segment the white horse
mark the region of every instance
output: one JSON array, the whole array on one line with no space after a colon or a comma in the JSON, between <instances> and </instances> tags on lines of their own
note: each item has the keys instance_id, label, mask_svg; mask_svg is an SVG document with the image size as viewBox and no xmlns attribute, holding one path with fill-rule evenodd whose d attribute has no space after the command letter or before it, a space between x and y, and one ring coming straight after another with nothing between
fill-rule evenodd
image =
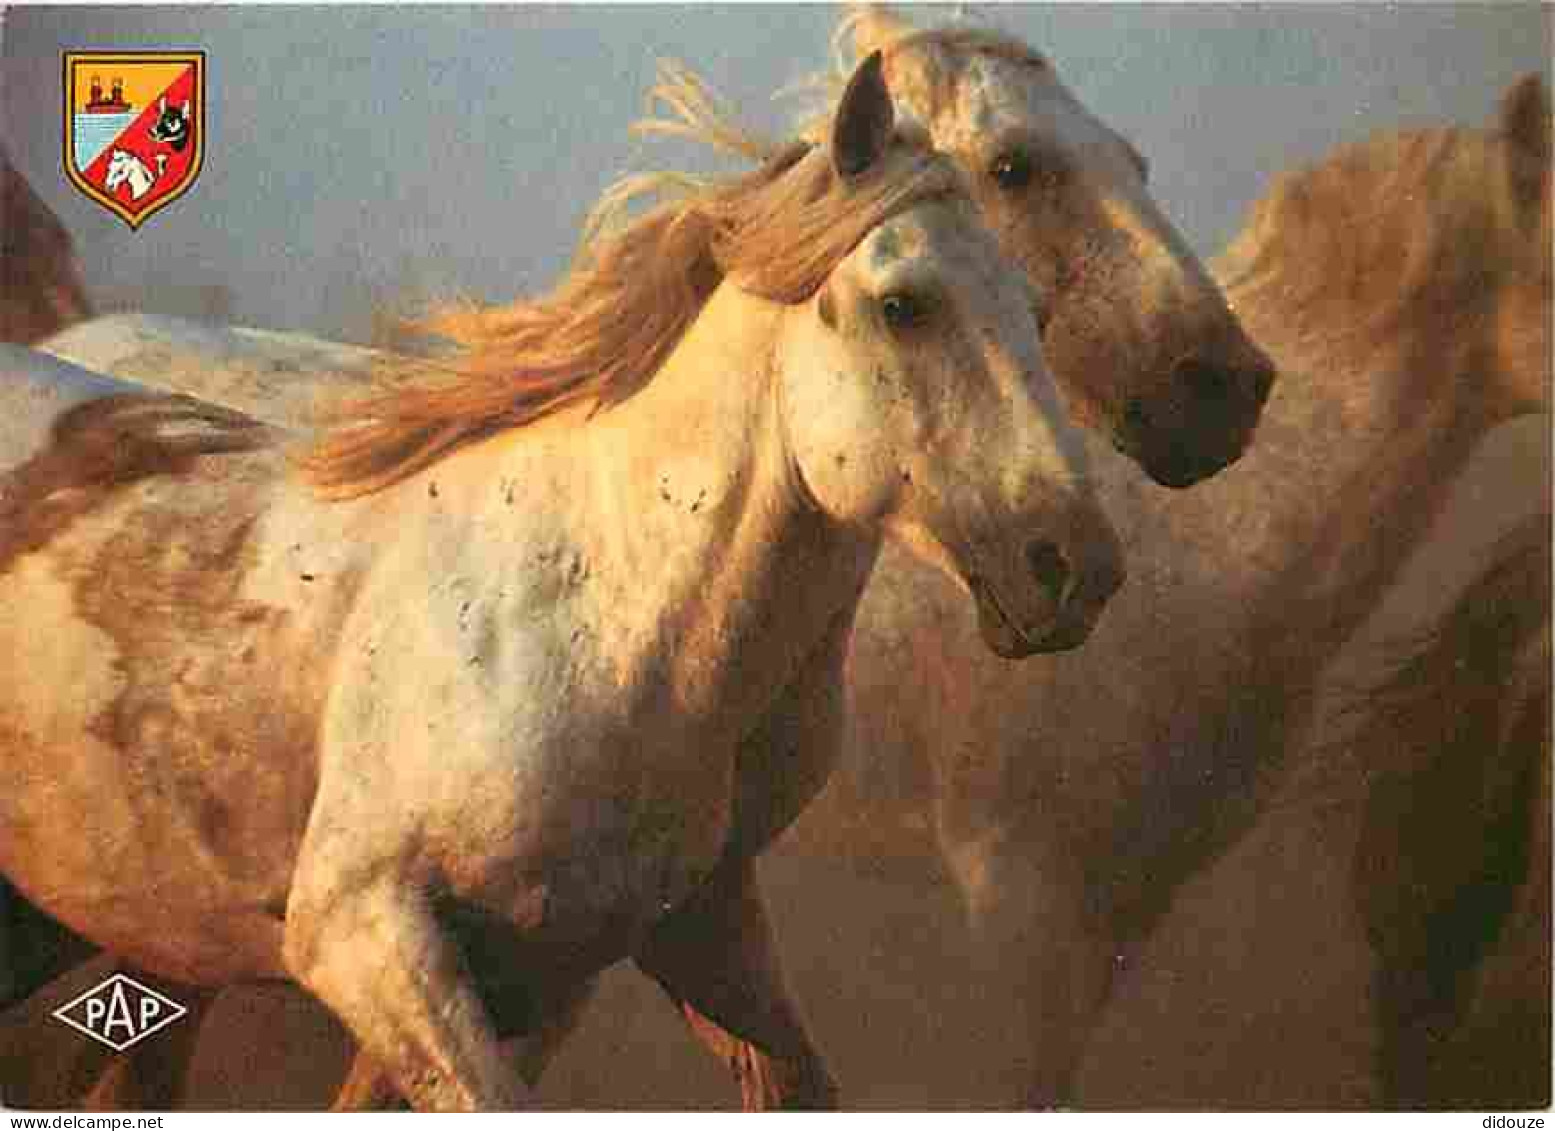
<instances>
[{"instance_id":1,"label":"white horse","mask_svg":"<svg viewBox=\"0 0 1555 1131\"><path fill-rule=\"evenodd\" d=\"M132 152L121 149L113 149L104 186L111 192L116 191L121 184L129 183L131 200L138 201L147 195L164 173L167 159L165 154L157 154L155 174Z\"/></svg>"},{"instance_id":2,"label":"white horse","mask_svg":"<svg viewBox=\"0 0 1555 1131\"><path fill-rule=\"evenodd\" d=\"M552 297L471 316L454 380L407 385L366 404L351 422L290 456L278 430L191 398L105 397L10 425L0 495L0 872L45 913L150 973L206 987L290 977L335 1011L396 1092L422 1108L510 1109L529 1098L519 1061L498 1040L549 1041L579 987L611 961L634 958L720 1046L745 1045L771 1106L827 1106L834 1090L778 972L751 861L821 790L836 750L845 648L859 596L885 536L904 540L962 581L992 649L1009 658L1079 645L1123 579L1117 539L1094 501L1037 339L1026 277L1000 254L947 161L899 142L879 56L870 57L843 96L829 140L645 213L598 242Z\"/></svg>"}]
</instances>

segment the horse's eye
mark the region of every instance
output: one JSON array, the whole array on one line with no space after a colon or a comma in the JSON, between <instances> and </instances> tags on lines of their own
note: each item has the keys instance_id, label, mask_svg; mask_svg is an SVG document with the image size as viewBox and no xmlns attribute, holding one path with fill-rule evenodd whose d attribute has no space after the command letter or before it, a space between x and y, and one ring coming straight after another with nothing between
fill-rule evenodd
<instances>
[{"instance_id":1,"label":"horse's eye","mask_svg":"<svg viewBox=\"0 0 1555 1131\"><path fill-rule=\"evenodd\" d=\"M927 312L926 304L912 295L904 293L892 293L881 299L881 310L887 324L894 330L903 330L921 325L926 320Z\"/></svg>"},{"instance_id":2,"label":"horse's eye","mask_svg":"<svg viewBox=\"0 0 1555 1131\"><path fill-rule=\"evenodd\" d=\"M1031 181L1033 172L1031 160L1028 154L1020 150L1012 150L997 157L990 169L990 174L1002 190L1013 191L1026 187Z\"/></svg>"}]
</instances>

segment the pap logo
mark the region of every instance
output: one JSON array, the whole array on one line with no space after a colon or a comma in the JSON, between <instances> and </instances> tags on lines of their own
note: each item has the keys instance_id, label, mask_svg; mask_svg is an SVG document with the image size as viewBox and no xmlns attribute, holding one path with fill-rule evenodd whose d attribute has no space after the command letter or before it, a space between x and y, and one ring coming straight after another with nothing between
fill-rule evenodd
<instances>
[{"instance_id":1,"label":"pap logo","mask_svg":"<svg viewBox=\"0 0 1555 1131\"><path fill-rule=\"evenodd\" d=\"M63 58L64 128L63 162L68 179L79 191L135 227L191 189L203 165L205 124L205 57L203 52L65 52Z\"/></svg>"},{"instance_id":2,"label":"pap logo","mask_svg":"<svg viewBox=\"0 0 1555 1131\"><path fill-rule=\"evenodd\" d=\"M173 1023L188 1012L186 1008L154 990L122 974L115 974L52 1013L55 1018L116 1051L123 1051Z\"/></svg>"}]
</instances>

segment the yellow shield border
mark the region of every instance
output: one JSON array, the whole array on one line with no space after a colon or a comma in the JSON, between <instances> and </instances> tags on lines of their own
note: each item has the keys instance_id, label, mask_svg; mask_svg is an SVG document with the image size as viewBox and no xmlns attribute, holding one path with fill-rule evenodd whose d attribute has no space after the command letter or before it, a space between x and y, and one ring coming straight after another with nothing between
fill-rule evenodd
<instances>
[{"instance_id":1,"label":"yellow shield border","mask_svg":"<svg viewBox=\"0 0 1555 1131\"><path fill-rule=\"evenodd\" d=\"M177 51L151 51L117 50L113 51L67 51L62 53L62 165L68 180L84 195L116 214L134 230L152 216L187 193L197 180L203 166L206 115L205 52L201 50ZM99 190L76 169L73 148L74 86L72 68L76 65L107 67L115 65L130 66L149 63L173 64L188 63L194 66L195 110L194 151L187 173L179 185L137 213L133 212L117 199Z\"/></svg>"}]
</instances>

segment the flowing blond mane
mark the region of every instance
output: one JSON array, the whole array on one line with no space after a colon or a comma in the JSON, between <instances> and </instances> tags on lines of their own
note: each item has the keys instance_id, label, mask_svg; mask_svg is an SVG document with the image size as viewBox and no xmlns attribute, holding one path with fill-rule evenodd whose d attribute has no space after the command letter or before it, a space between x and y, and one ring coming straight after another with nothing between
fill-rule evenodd
<instances>
[{"instance_id":1,"label":"flowing blond mane","mask_svg":"<svg viewBox=\"0 0 1555 1131\"><path fill-rule=\"evenodd\" d=\"M401 387L346 407L337 426L297 459L300 472L322 496L341 498L369 494L403 479L470 443L583 402L601 409L618 402L651 379L724 279L750 294L786 305L807 300L868 232L907 206L958 191L953 168L926 150L900 148L857 179L838 178L825 149L798 142L781 147L737 126L690 71L670 65L652 92L675 116L639 124L639 131L681 135L763 164L747 173L702 179L668 173L627 177L605 192L585 226L583 241L569 273L548 296L495 307L455 304L434 311L413 328L452 340L457 352L438 363L444 379Z\"/></svg>"},{"instance_id":2,"label":"flowing blond mane","mask_svg":"<svg viewBox=\"0 0 1555 1131\"><path fill-rule=\"evenodd\" d=\"M1540 227L1548 222L1548 166L1542 197L1512 190L1516 149L1497 131L1463 127L1389 133L1343 148L1319 164L1281 175L1252 211L1247 224L1213 267L1239 315L1254 322L1266 312L1282 324L1357 338L1358 345L1383 341L1400 327L1435 318L1444 328L1459 325L1495 302L1505 286L1548 287L1549 263Z\"/></svg>"}]
</instances>

